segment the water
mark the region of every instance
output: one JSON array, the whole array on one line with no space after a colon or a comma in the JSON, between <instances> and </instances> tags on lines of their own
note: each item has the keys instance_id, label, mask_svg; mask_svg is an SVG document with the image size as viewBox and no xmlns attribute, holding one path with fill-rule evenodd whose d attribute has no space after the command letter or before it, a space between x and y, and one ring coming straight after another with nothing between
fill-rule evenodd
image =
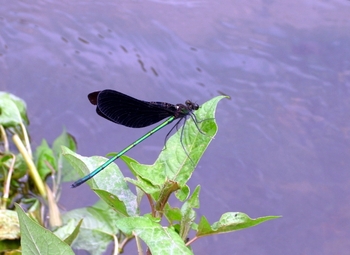
<instances>
[{"instance_id":1,"label":"water","mask_svg":"<svg viewBox=\"0 0 350 255\"><path fill-rule=\"evenodd\" d=\"M229 94L233 99L220 102L217 114L219 133L204 156L190 183L193 189L198 183L202 185L200 215L206 215L210 222L217 221L225 211L242 211L253 217L282 214L283 218L244 231L200 239L192 245L196 254L347 254L349 249L350 147L350 34L350 1L249 1L218 1L124 1L112 2L61 1L7 2L1 5L0 16L0 89L13 93L26 101L31 122L30 130L34 146L39 144L44 137L50 141L60 134L63 126L77 138L80 155L100 155L119 150L145 133L145 129L133 130L109 123L96 115L86 96L91 91L111 88L144 100L165 101L172 103L182 103L187 99L201 103L220 93ZM144 163L152 163L160 151L167 130L163 130L127 154ZM89 196L84 200L82 193L89 190L85 187L72 191L67 183L63 190L61 204L69 209L92 204L96 201ZM104 134L118 134L111 137Z\"/></svg>"}]
</instances>

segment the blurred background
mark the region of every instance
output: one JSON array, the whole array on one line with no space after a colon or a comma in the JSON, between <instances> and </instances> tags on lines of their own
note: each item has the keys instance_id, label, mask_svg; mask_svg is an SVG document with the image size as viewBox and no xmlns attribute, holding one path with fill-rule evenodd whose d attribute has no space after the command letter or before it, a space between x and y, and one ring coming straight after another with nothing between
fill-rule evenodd
<instances>
[{"instance_id":1,"label":"blurred background","mask_svg":"<svg viewBox=\"0 0 350 255\"><path fill-rule=\"evenodd\" d=\"M107 121L96 114L95 109L87 100L87 93L108 88L120 91L142 100L181 103L188 99L200 104L219 94L231 95L231 100L221 100L215 116L220 130L200 162L189 184L193 190L197 183L201 185L201 207L197 210L198 216L205 215L211 223L217 221L223 213L239 211L254 217L269 215L282 215L283 217L243 231L199 239L192 246L195 254L243 254L247 255L296 254L350 254L350 66L350 1L340 0L327 1L305 0L284 1L252 0L185 1L181 0L117 1L47 1L5 1L0 7L0 90L12 93L26 101L31 122L30 131L34 148L45 138L51 143L65 128L78 140L78 152L84 156L101 155L124 148L150 129L130 129ZM168 129L163 129L126 154L143 163L153 163L161 150ZM60 204L67 210L95 204L97 198L86 185L72 190L68 182L63 188ZM124 254L134 254L131 243ZM118 161L123 172L128 171L124 164Z\"/></svg>"}]
</instances>

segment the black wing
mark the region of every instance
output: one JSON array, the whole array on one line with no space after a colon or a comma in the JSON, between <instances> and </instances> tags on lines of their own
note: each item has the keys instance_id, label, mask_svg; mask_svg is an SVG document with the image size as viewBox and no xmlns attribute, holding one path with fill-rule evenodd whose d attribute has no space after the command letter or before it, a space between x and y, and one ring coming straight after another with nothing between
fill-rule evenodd
<instances>
[{"instance_id":1,"label":"black wing","mask_svg":"<svg viewBox=\"0 0 350 255\"><path fill-rule=\"evenodd\" d=\"M93 92L87 96L92 104L97 105L96 112L101 116L115 123L123 125L128 127L139 128L148 126L158 122L163 119L175 115L176 109L175 105L162 102L148 102L140 100L134 98L114 90L105 90L101 91Z\"/></svg>"}]
</instances>

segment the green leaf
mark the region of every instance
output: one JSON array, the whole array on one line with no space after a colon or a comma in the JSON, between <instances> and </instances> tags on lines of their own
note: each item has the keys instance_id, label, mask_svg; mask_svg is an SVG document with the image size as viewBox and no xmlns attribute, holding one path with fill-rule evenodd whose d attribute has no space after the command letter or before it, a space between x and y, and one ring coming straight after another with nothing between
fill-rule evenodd
<instances>
[{"instance_id":1,"label":"green leaf","mask_svg":"<svg viewBox=\"0 0 350 255\"><path fill-rule=\"evenodd\" d=\"M21 178L25 175L27 174L27 165L23 158L22 154L17 154L16 156L13 174L12 175L12 180L17 180ZM5 154L2 156L0 156L0 178L3 178L3 176L6 176L12 164L13 156L10 154Z\"/></svg>"},{"instance_id":2,"label":"green leaf","mask_svg":"<svg viewBox=\"0 0 350 255\"><path fill-rule=\"evenodd\" d=\"M15 127L22 123L22 119L19 111L15 103L11 100L7 98L1 97L0 98L0 125L4 126L5 128L14 127Z\"/></svg>"},{"instance_id":3,"label":"green leaf","mask_svg":"<svg viewBox=\"0 0 350 255\"><path fill-rule=\"evenodd\" d=\"M138 178L138 180L133 179L128 177L125 177L125 181L129 182L133 184L145 193L148 194L153 194L157 192L159 192L159 187L154 186L146 180L141 179L143 178Z\"/></svg>"},{"instance_id":4,"label":"green leaf","mask_svg":"<svg viewBox=\"0 0 350 255\"><path fill-rule=\"evenodd\" d=\"M124 203L128 215L137 215L137 204L136 197L130 190L127 184L124 179L123 175L119 169L116 164L111 164L93 178L86 182L93 190L103 190L112 194L121 202ZM84 175L88 174L106 161L108 160L103 157L84 157L77 154L65 147L62 147L63 153L64 156L74 169ZM110 204L110 199L105 201ZM115 209L120 208L120 203ZM97 196L102 193L97 192ZM100 198L106 198L104 196Z\"/></svg>"},{"instance_id":5,"label":"green leaf","mask_svg":"<svg viewBox=\"0 0 350 255\"><path fill-rule=\"evenodd\" d=\"M77 148L76 143L76 142L73 136L66 132L65 128L60 136L56 138L54 142L53 141L52 149L56 159L57 165L57 169L61 174L62 178L61 180L62 182L66 182L78 179L79 178L79 174L75 171L71 171L69 163L62 156L62 151L61 146L65 146L69 148L71 150L75 152Z\"/></svg>"},{"instance_id":6,"label":"green leaf","mask_svg":"<svg viewBox=\"0 0 350 255\"><path fill-rule=\"evenodd\" d=\"M24 101L10 93L0 92L0 124L6 127L12 127L17 125L23 122L23 123L27 125L30 123L29 122L26 111L26 105Z\"/></svg>"},{"instance_id":7,"label":"green leaf","mask_svg":"<svg viewBox=\"0 0 350 255\"><path fill-rule=\"evenodd\" d=\"M68 245L72 245L72 244L77 237L79 233L81 225L83 221L83 219L81 219L71 232L71 234L64 239L64 243L65 241Z\"/></svg>"},{"instance_id":8,"label":"green leaf","mask_svg":"<svg viewBox=\"0 0 350 255\"><path fill-rule=\"evenodd\" d=\"M16 204L16 209L18 216L20 224L21 234L21 240L22 254L31 255L49 254L56 255L65 254L69 255L70 254L74 255L74 253L69 245L68 245L51 232L41 226L36 222L29 218L24 212L20 206Z\"/></svg>"},{"instance_id":9,"label":"green leaf","mask_svg":"<svg viewBox=\"0 0 350 255\"><path fill-rule=\"evenodd\" d=\"M111 208L103 201L100 201L91 207L83 208L70 211L63 215L62 219L65 225L54 232L63 239L69 237L80 221L83 219L78 237L74 240L73 247L75 249L80 249L89 251L92 254L99 255L106 251L111 241L113 241L115 236L119 231L115 224L115 223L121 216Z\"/></svg>"},{"instance_id":10,"label":"green leaf","mask_svg":"<svg viewBox=\"0 0 350 255\"><path fill-rule=\"evenodd\" d=\"M181 226L180 231L180 235L183 240L187 240L186 239L193 223L196 217L196 214L193 208L199 208L199 198L200 186L198 185L191 196L183 205L181 209L181 214L182 214L180 226Z\"/></svg>"},{"instance_id":11,"label":"green leaf","mask_svg":"<svg viewBox=\"0 0 350 255\"><path fill-rule=\"evenodd\" d=\"M148 181L154 186L158 187L158 193L162 190L164 183L168 180L178 183L180 187L183 187L191 176L199 160L215 135L217 131L217 126L214 118L216 106L220 100L224 98L222 95L207 102L201 106L199 110L195 111L196 118L200 122L196 124L205 134L199 132L195 124L191 118L186 122L181 139L182 127L172 136L169 139L166 144L166 148L162 150L154 165L142 165L136 162L129 162L128 165L131 170L136 176ZM184 151L181 140L185 148L188 154Z\"/></svg>"},{"instance_id":12,"label":"green leaf","mask_svg":"<svg viewBox=\"0 0 350 255\"><path fill-rule=\"evenodd\" d=\"M175 194L178 199L183 202L184 201L187 199L190 193L190 188L186 185L185 185L181 187Z\"/></svg>"},{"instance_id":13,"label":"green leaf","mask_svg":"<svg viewBox=\"0 0 350 255\"><path fill-rule=\"evenodd\" d=\"M178 208L173 208L168 204L166 204L164 208L164 215L170 223L172 225L174 225L174 222L180 222L182 217L181 210Z\"/></svg>"},{"instance_id":14,"label":"green leaf","mask_svg":"<svg viewBox=\"0 0 350 255\"><path fill-rule=\"evenodd\" d=\"M143 191L144 192L148 194L152 194L158 192L159 192L160 188L159 186L155 186L150 182L144 179L140 176L139 177L136 173L132 173L136 176L136 180L128 177L125 178L125 180L133 184ZM127 156L123 155L121 158L129 168L132 172L132 168L131 165L134 164L139 164L137 161Z\"/></svg>"},{"instance_id":15,"label":"green leaf","mask_svg":"<svg viewBox=\"0 0 350 255\"><path fill-rule=\"evenodd\" d=\"M269 220L280 218L280 216L268 216L252 219L247 215L243 213L237 212L229 212L222 215L219 221L214 223L210 226L206 218L203 215L198 226L198 230L196 236L199 237L210 235L223 233L235 231L255 226Z\"/></svg>"},{"instance_id":16,"label":"green leaf","mask_svg":"<svg viewBox=\"0 0 350 255\"><path fill-rule=\"evenodd\" d=\"M119 213L125 217L129 216L125 205L123 201L119 200L118 197L104 190L93 189L96 194L112 208L116 210L115 211Z\"/></svg>"},{"instance_id":17,"label":"green leaf","mask_svg":"<svg viewBox=\"0 0 350 255\"><path fill-rule=\"evenodd\" d=\"M71 150L75 152L77 148L75 139L74 138L71 134L67 133L65 129L64 129L59 137L57 137L53 143L53 144L52 148L55 156L58 157L61 153L61 146L65 146L69 148Z\"/></svg>"},{"instance_id":18,"label":"green leaf","mask_svg":"<svg viewBox=\"0 0 350 255\"><path fill-rule=\"evenodd\" d=\"M56 162L52 149L47 144L46 140L43 140L40 146L38 146L35 153L36 157L36 163L37 169L42 180L43 179L44 180L47 175L53 172L47 164L51 165L53 169L57 169Z\"/></svg>"},{"instance_id":19,"label":"green leaf","mask_svg":"<svg viewBox=\"0 0 350 255\"><path fill-rule=\"evenodd\" d=\"M121 231L130 235L132 234L142 239L147 245L150 249L152 255L158 255L171 254L176 255L193 254L188 247L186 247L183 241L177 233L171 228L164 227L149 218L143 217L130 217L128 218L124 218L117 221L116 224Z\"/></svg>"},{"instance_id":20,"label":"green leaf","mask_svg":"<svg viewBox=\"0 0 350 255\"><path fill-rule=\"evenodd\" d=\"M200 206L199 197L200 189L200 185L198 185L193 192L191 196L184 204L181 210L185 212L189 208L199 208Z\"/></svg>"}]
</instances>

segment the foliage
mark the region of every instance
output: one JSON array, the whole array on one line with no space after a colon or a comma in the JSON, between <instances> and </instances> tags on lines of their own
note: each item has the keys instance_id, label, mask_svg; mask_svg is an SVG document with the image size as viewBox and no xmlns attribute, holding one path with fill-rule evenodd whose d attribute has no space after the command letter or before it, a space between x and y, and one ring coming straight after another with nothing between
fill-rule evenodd
<instances>
[{"instance_id":1,"label":"foliage","mask_svg":"<svg viewBox=\"0 0 350 255\"><path fill-rule=\"evenodd\" d=\"M78 248L89 247L90 254L101 254L101 247L106 247L110 241L114 239L115 254L120 254L130 239L135 239L139 254L143 254L140 239L147 245L147 252L153 254L193 254L189 244L204 236L230 232L254 226L268 220L278 218L274 216L269 216L256 219L249 218L246 214L238 212L231 212L223 214L219 221L210 225L204 215L196 224L196 210L200 204L199 200L200 186L198 185L191 194L190 188L187 184L197 164L217 131L217 126L214 118L216 105L224 97L217 97L202 105L196 113L196 117L201 122L197 125L204 134L200 133L192 119L187 120L183 134L181 129L167 141L165 150L164 148L155 163L151 165L144 165L126 156L121 157L136 178L124 177L117 165L112 164L92 179L87 182L106 205L103 210L98 210L98 205L88 209L97 214L88 216L89 227L82 222L82 228L101 233L94 241L94 247L91 246L90 239L81 239L73 245ZM83 175L88 174L108 159L100 157L83 157L64 147L63 154L73 167ZM143 196L147 199L151 209L149 213L142 214L140 206ZM182 205L181 208L171 206L168 201L173 192ZM136 193L134 194L127 183L136 185ZM69 216L65 220L72 220L72 215L68 212ZM82 217L74 217L77 222ZM108 232L109 238L105 236ZM93 220L95 224L91 224Z\"/></svg>"},{"instance_id":2,"label":"foliage","mask_svg":"<svg viewBox=\"0 0 350 255\"><path fill-rule=\"evenodd\" d=\"M63 161L62 155L60 151L63 145L68 146L70 149L75 150L75 143L72 137L64 131L54 142L51 149L44 139L41 145L37 147L33 154L27 129L29 122L26 111L26 105L24 101L15 96L8 93L0 92L0 194L1 198L0 203L0 225L2 226L0 230L0 253L11 252L14 253L20 249L20 236L24 234L19 227L19 221L15 210L15 203L19 204L27 210L30 217L38 224L53 228L62 224L57 204L59 196L61 178L59 178ZM52 189L44 182L51 178ZM45 221L48 217L49 221Z\"/></svg>"},{"instance_id":3,"label":"foliage","mask_svg":"<svg viewBox=\"0 0 350 255\"><path fill-rule=\"evenodd\" d=\"M197 164L217 132L217 126L214 120L216 105L224 97L217 97L202 105L196 113L196 118L200 121L197 128L192 119L187 120L183 132L181 127L167 142L154 164L144 165L126 156L121 157L135 178L125 177L116 164L112 164L86 183L101 198L94 206L72 210L60 215L53 201L57 201L58 191L53 193L44 182L48 176L54 175L53 191L57 191L60 181L76 180L76 176L61 171L73 167L80 176L88 174L108 159L98 156L84 157L75 153L76 146L73 138L65 132L55 140L51 149L45 140L37 149L34 156L24 156L20 148L13 166L19 174L12 174L11 187L29 186L41 199L30 197L32 202L31 206L25 206L28 210L28 215L17 205L21 237L21 247L23 254L74 254L72 248L86 250L93 254L103 254L112 240L114 244L114 254L122 253L126 244L135 239L139 254L144 254L142 240L147 247L147 254L193 254L190 245L201 237L235 231L251 227L278 217L270 216L252 219L244 213L236 212L225 212L217 222L210 224L204 215L198 220L196 210L200 207L200 184L192 192L187 184ZM6 100L14 96L6 94L5 99L0 98L0 123L7 134L18 135L25 144L26 151L30 152L28 139L22 134L26 132L25 126L28 122L25 111L25 107L17 97L11 104ZM10 168L14 153L5 149L0 164L4 183L9 177ZM58 221L49 225L50 231L45 226L42 215L38 211L45 204L49 205L49 218L55 216L63 220L62 224ZM26 174L26 170L32 167L26 160L34 158L37 174L29 173L29 182L22 181ZM10 194L8 202L2 204L8 205L8 211L12 211L14 202L19 202L23 208L24 202L16 200ZM150 212L142 213L140 204L144 198L149 202ZM183 204L179 207L170 205L169 199L174 193L177 200L174 204ZM18 221L13 225L15 238L19 238ZM29 194L23 193L23 200L28 198ZM15 112L8 113L7 105ZM62 147L63 153L59 152L61 145L66 145ZM43 192L38 186L44 186ZM4 141L4 148L9 148ZM38 179L44 184L37 184Z\"/></svg>"}]
</instances>

